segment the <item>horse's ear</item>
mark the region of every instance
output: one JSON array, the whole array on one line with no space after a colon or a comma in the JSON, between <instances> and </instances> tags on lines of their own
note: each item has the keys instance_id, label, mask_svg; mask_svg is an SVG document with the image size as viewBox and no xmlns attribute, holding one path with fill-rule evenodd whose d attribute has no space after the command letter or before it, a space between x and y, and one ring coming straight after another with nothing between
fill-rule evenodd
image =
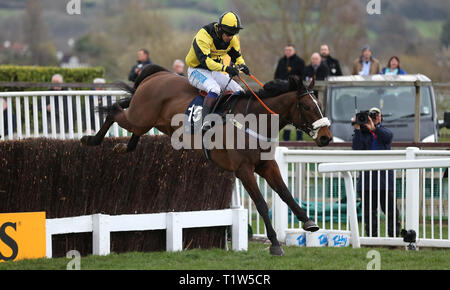
<instances>
[{"instance_id":1,"label":"horse's ear","mask_svg":"<svg viewBox=\"0 0 450 290\"><path fill-rule=\"evenodd\" d=\"M312 76L311 81L308 87L308 90L313 90L315 83L315 78L313 77Z\"/></svg>"},{"instance_id":2,"label":"horse's ear","mask_svg":"<svg viewBox=\"0 0 450 290\"><path fill-rule=\"evenodd\" d=\"M301 81L297 75L290 75L288 80L289 84L289 91L296 91L298 88Z\"/></svg>"}]
</instances>

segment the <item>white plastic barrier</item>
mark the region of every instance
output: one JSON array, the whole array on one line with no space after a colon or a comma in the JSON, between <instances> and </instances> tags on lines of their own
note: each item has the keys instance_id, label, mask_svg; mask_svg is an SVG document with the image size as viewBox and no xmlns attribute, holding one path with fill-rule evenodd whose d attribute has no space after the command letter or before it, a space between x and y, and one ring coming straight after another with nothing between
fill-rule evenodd
<instances>
[{"instance_id":1,"label":"white plastic barrier","mask_svg":"<svg viewBox=\"0 0 450 290\"><path fill-rule=\"evenodd\" d=\"M129 96L129 92L118 90L90 90L68 91L70 90L58 91L53 91L0 92L0 140L10 139L10 140L34 137L43 137L63 139L78 139L85 135L90 135L98 131L103 123L106 116L95 109L99 106L103 107L110 105L120 99ZM119 127L116 122L109 131L108 136L112 136L116 137L129 135L128 131ZM148 133L153 134L159 134L160 132L154 128ZM4 102L6 105L6 111L2 110Z\"/></svg>"},{"instance_id":2,"label":"white plastic barrier","mask_svg":"<svg viewBox=\"0 0 450 290\"><path fill-rule=\"evenodd\" d=\"M329 231L350 231L351 227L350 222L349 210L346 206L348 202L345 189L346 185L343 172L319 172L318 168L321 163L332 162L379 161L435 159L450 158L450 150L420 150L416 148L409 148L405 150L331 150L323 149L309 150L291 149L284 147L278 147L275 156L283 178L293 196L307 212L310 217L318 224L320 228ZM437 243L441 240L447 240L450 233L445 221L450 215L448 196L449 180L443 176L448 167L429 169L420 169L420 177L408 182L411 178L406 169L393 169L395 185L393 189L394 204L398 209L398 215L393 217L399 219L399 226L394 224L394 239L400 237L398 233L401 229L407 228L406 222L407 210L406 194L414 181L420 180L415 186L420 186L420 224L421 230L419 239L433 240ZM301 234L301 225L285 204L262 178L256 175L260 190L268 204L275 230L280 241L285 241L286 234ZM370 219L366 220L364 216L364 206L361 210L360 233L363 243L378 243L373 240L393 242L388 235L388 229L385 225L389 217L385 215L378 208L376 218L379 225L376 236L369 235L363 230L365 225L370 225ZM258 236L266 236L266 232L261 219L241 183L236 182L236 191L239 196L243 206L248 209L249 221L253 228L253 235ZM353 186L356 187L358 177L361 173L355 169L350 171ZM365 179L362 175L362 184L376 184L377 179ZM364 195L358 201L364 204ZM291 241L295 243L295 238L290 237Z\"/></svg>"},{"instance_id":3,"label":"white plastic barrier","mask_svg":"<svg viewBox=\"0 0 450 290\"><path fill-rule=\"evenodd\" d=\"M48 219L46 221L46 257L52 258L52 235L89 232L93 232L93 255L108 255L110 252L110 232L136 231L157 230L166 230L166 247L167 251L182 251L182 228L189 228L210 227L221 226L232 226L232 249L236 251L246 251L248 248L248 233L247 210L240 208L230 209L202 211L158 213L152 214L142 214L120 215L115 216L99 214L75 217Z\"/></svg>"},{"instance_id":4,"label":"white plastic barrier","mask_svg":"<svg viewBox=\"0 0 450 290\"><path fill-rule=\"evenodd\" d=\"M383 170L406 169L406 230L414 230L419 238L417 242L417 246L432 247L450 247L450 239L432 239L420 238L420 229L419 225L420 215L420 188L419 184L420 178L420 173L418 169L450 167L450 157L443 159L404 160L384 161L358 162L336 163L325 163L319 165L319 172L344 172L344 177L346 185L351 227L351 238L353 247L359 247L360 243L374 245L404 245L402 238L360 238L359 234L358 223L356 212L356 194L352 179L350 172L357 170L365 171L372 170ZM410 148L408 153L413 153L418 148ZM450 205L447 210L450 215Z\"/></svg>"}]
</instances>

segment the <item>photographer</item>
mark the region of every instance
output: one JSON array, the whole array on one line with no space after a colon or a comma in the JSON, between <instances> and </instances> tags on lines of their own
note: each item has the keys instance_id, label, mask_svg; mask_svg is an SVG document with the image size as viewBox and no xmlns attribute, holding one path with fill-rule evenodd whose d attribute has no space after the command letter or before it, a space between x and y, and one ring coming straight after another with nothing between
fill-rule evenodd
<instances>
[{"instance_id":1,"label":"photographer","mask_svg":"<svg viewBox=\"0 0 450 290\"><path fill-rule=\"evenodd\" d=\"M394 237L394 205L395 197L393 193L394 180L393 171L389 170L386 178L386 171L383 170L379 171L372 171L371 178L372 181L370 185L370 171L364 171L364 188L362 188L362 175L358 179L357 191L362 193L364 201L364 218L365 228L367 236L376 237L378 232L377 217L378 200L379 200L382 211L388 216L388 236ZM354 118L352 123L355 127L352 143L352 150L390 150L393 137L393 133L382 125L382 115L380 109L374 107L368 111L357 114ZM398 211L395 207L395 236L398 236L400 228ZM387 197L388 209L386 212L386 199ZM388 182L387 187L386 193L386 182ZM378 191L380 195L378 199Z\"/></svg>"},{"instance_id":2,"label":"photographer","mask_svg":"<svg viewBox=\"0 0 450 290\"><path fill-rule=\"evenodd\" d=\"M142 70L145 65L152 64L152 62L149 57L149 51L143 48L139 50L137 55L138 59L136 64L131 69L128 77L129 81L130 81L134 82Z\"/></svg>"}]
</instances>

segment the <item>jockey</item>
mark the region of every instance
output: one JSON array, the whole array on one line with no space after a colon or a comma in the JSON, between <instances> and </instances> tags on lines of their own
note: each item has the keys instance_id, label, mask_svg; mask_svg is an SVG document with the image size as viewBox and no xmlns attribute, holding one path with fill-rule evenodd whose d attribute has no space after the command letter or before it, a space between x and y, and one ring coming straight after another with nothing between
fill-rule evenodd
<instances>
[{"instance_id":1,"label":"jockey","mask_svg":"<svg viewBox=\"0 0 450 290\"><path fill-rule=\"evenodd\" d=\"M229 79L239 74L239 70L233 66L223 64L223 57L227 54L231 57L231 62L236 64L246 75L250 74L249 70L245 63L240 51L240 43L237 35L240 29L243 29L238 15L232 12L227 12L222 14L218 22L211 23L201 28L194 38L189 52L185 60L188 67L188 79L191 85L208 93L203 102L202 119L209 113L215 104L219 95L222 90L228 89L235 93L243 91L242 87L236 82ZM210 125L204 124L203 128L205 129ZM224 74L225 71L228 75Z\"/></svg>"}]
</instances>

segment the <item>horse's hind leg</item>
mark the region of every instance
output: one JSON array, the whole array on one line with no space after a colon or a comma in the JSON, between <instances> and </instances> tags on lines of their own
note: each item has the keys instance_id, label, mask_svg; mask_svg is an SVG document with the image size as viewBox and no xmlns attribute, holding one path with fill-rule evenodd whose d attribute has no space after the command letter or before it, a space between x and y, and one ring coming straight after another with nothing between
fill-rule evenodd
<instances>
[{"instance_id":1,"label":"horse's hind leg","mask_svg":"<svg viewBox=\"0 0 450 290\"><path fill-rule=\"evenodd\" d=\"M277 163L273 160L268 160L263 163L256 168L255 172L261 176L267 181L271 188L277 192L280 197L288 206L292 210L295 215L303 224L303 228L304 230L313 232L318 230L319 228L307 215L306 211L302 208L299 205L295 200L284 182L281 176Z\"/></svg>"},{"instance_id":2,"label":"horse's hind leg","mask_svg":"<svg viewBox=\"0 0 450 290\"><path fill-rule=\"evenodd\" d=\"M269 218L268 207L260 191L254 175L254 171L250 168L248 166L244 166L237 170L235 174L241 180L243 185L249 194L253 201L256 207L258 212L263 219L265 226L267 230L267 235L272 244L270 248L270 253L273 255L281 256L285 254L277 238L276 233Z\"/></svg>"},{"instance_id":3,"label":"horse's hind leg","mask_svg":"<svg viewBox=\"0 0 450 290\"><path fill-rule=\"evenodd\" d=\"M114 120L114 116L111 112L110 114L108 114L106 119L104 123L96 135L92 136L83 136L81 139L81 143L88 146L96 146L100 145L108 131L111 126L115 121Z\"/></svg>"}]
</instances>

